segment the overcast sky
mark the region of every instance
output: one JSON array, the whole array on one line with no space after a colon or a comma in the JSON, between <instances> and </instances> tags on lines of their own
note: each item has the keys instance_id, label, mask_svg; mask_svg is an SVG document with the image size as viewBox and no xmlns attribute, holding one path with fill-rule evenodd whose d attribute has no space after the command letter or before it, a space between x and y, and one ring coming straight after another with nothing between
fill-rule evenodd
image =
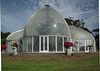
<instances>
[{"instance_id":1,"label":"overcast sky","mask_svg":"<svg viewBox=\"0 0 100 71\"><path fill-rule=\"evenodd\" d=\"M91 32L94 29L99 28L99 16L98 12L99 14L98 9L98 0L1 0L1 30L4 32L11 32L11 33L18 30L24 28L27 23L27 22L32 15L33 14L41 8L44 7L45 4L48 4L49 5L60 13L64 18L73 17L73 19L81 19L79 20L83 19L85 22L85 27L89 29Z\"/></svg>"}]
</instances>

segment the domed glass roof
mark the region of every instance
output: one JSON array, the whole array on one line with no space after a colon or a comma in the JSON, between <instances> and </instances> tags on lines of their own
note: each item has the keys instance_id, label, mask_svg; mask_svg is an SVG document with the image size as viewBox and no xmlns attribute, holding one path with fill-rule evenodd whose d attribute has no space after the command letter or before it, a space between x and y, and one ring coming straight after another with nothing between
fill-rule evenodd
<instances>
[{"instance_id":1,"label":"domed glass roof","mask_svg":"<svg viewBox=\"0 0 100 71\"><path fill-rule=\"evenodd\" d=\"M23 38L24 28L22 29L17 31L10 34L6 39L7 41L12 40L19 40Z\"/></svg>"},{"instance_id":2,"label":"domed glass roof","mask_svg":"<svg viewBox=\"0 0 100 71\"><path fill-rule=\"evenodd\" d=\"M62 16L55 10L50 7L48 6L50 5L46 5L46 6L38 11L32 15L27 24L25 29L24 36L25 37L29 36L33 36L48 35L61 35L70 37L70 31L68 25Z\"/></svg>"},{"instance_id":3,"label":"domed glass roof","mask_svg":"<svg viewBox=\"0 0 100 71\"><path fill-rule=\"evenodd\" d=\"M69 26L71 34L71 38L74 40L95 40L92 34L87 31L86 31L81 28L74 26Z\"/></svg>"}]
</instances>

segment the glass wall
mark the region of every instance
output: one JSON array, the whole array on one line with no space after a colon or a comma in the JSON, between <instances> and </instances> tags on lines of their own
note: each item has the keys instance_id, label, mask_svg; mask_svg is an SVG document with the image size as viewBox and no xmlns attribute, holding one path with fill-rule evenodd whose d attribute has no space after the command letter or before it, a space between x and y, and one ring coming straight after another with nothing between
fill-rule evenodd
<instances>
[{"instance_id":1,"label":"glass wall","mask_svg":"<svg viewBox=\"0 0 100 71\"><path fill-rule=\"evenodd\" d=\"M32 52L32 37L29 37L28 40L28 52Z\"/></svg>"},{"instance_id":2,"label":"glass wall","mask_svg":"<svg viewBox=\"0 0 100 71\"><path fill-rule=\"evenodd\" d=\"M42 36L40 37L42 38L38 38L41 36L34 36L32 37L28 37L23 39L22 41L23 45L23 50L22 48L23 52L38 52L42 51L46 52L44 51L51 52L57 52L61 51L59 52L64 52L64 41L68 41L68 38L63 36ZM40 43L38 42L41 41ZM47 39L48 39L48 40L47 41ZM40 45L39 46L39 44L40 44ZM44 49L44 47L45 47L45 48ZM39 49L40 49L40 50L39 51Z\"/></svg>"},{"instance_id":3,"label":"glass wall","mask_svg":"<svg viewBox=\"0 0 100 71\"><path fill-rule=\"evenodd\" d=\"M79 43L79 51L85 51L85 40L80 40Z\"/></svg>"},{"instance_id":4,"label":"glass wall","mask_svg":"<svg viewBox=\"0 0 100 71\"><path fill-rule=\"evenodd\" d=\"M59 37L58 35L57 40L57 51L63 51L63 46L62 37Z\"/></svg>"},{"instance_id":5,"label":"glass wall","mask_svg":"<svg viewBox=\"0 0 100 71\"><path fill-rule=\"evenodd\" d=\"M72 52L89 52L89 47L86 47L90 44L94 44L90 42L92 41L90 40L74 40L73 42L75 46L73 47L72 48Z\"/></svg>"},{"instance_id":6,"label":"glass wall","mask_svg":"<svg viewBox=\"0 0 100 71\"><path fill-rule=\"evenodd\" d=\"M33 52L39 52L39 37L38 36L34 36L34 41Z\"/></svg>"},{"instance_id":7,"label":"glass wall","mask_svg":"<svg viewBox=\"0 0 100 71\"><path fill-rule=\"evenodd\" d=\"M18 52L22 52L22 45L23 43L21 39L19 42L19 45Z\"/></svg>"},{"instance_id":8,"label":"glass wall","mask_svg":"<svg viewBox=\"0 0 100 71\"><path fill-rule=\"evenodd\" d=\"M56 47L55 40L55 36L49 36L49 51L56 51Z\"/></svg>"},{"instance_id":9,"label":"glass wall","mask_svg":"<svg viewBox=\"0 0 100 71\"><path fill-rule=\"evenodd\" d=\"M42 36L40 37L42 38L38 38L41 36L34 36L32 37L34 38L30 37L24 38L22 44L23 42L23 51L26 52L42 52L40 51L45 52L65 52L64 43L65 41L69 41L69 38L68 37L60 36ZM88 47L85 47L89 44L92 44L90 42L92 41L90 40L74 40L73 43L75 46L72 47L72 52L89 52L89 51ZM11 50L11 48L7 49L10 50ZM40 41L41 40L41 43Z\"/></svg>"},{"instance_id":10,"label":"glass wall","mask_svg":"<svg viewBox=\"0 0 100 71\"><path fill-rule=\"evenodd\" d=\"M74 41L73 44L76 45L72 47L72 52L78 52L78 41Z\"/></svg>"}]
</instances>

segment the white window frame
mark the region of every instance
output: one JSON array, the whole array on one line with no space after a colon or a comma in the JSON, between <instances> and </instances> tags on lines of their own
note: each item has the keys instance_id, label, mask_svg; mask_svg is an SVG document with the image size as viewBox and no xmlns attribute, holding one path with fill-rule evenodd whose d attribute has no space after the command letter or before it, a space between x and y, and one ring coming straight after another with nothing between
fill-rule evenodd
<instances>
[{"instance_id":1,"label":"white window frame","mask_svg":"<svg viewBox=\"0 0 100 71\"><path fill-rule=\"evenodd\" d=\"M49 40L48 42L49 38L48 36L41 36L39 38L39 52L49 52L49 46L48 48L49 44ZM45 37L47 37L47 50L45 50ZM41 38L43 37L43 50L41 50Z\"/></svg>"}]
</instances>

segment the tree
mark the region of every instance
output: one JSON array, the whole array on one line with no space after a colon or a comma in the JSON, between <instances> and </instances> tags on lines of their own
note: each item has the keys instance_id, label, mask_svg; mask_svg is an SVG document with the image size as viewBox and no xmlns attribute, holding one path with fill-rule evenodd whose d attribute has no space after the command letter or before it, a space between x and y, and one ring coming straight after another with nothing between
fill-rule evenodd
<instances>
[{"instance_id":1,"label":"tree","mask_svg":"<svg viewBox=\"0 0 100 71\"><path fill-rule=\"evenodd\" d=\"M95 36L99 34L99 28L95 29L93 29L93 32L95 32Z\"/></svg>"},{"instance_id":2,"label":"tree","mask_svg":"<svg viewBox=\"0 0 100 71\"><path fill-rule=\"evenodd\" d=\"M73 20L72 17L68 17L70 18L65 18L65 20L68 24L69 25L73 25L79 27L84 28L85 23L82 18L82 20Z\"/></svg>"},{"instance_id":3,"label":"tree","mask_svg":"<svg viewBox=\"0 0 100 71\"><path fill-rule=\"evenodd\" d=\"M93 35L93 33L86 28L82 28L85 30L89 32Z\"/></svg>"},{"instance_id":4,"label":"tree","mask_svg":"<svg viewBox=\"0 0 100 71\"><path fill-rule=\"evenodd\" d=\"M65 18L65 21L69 24L67 25L72 25L74 21L74 20L71 19L73 18Z\"/></svg>"},{"instance_id":5,"label":"tree","mask_svg":"<svg viewBox=\"0 0 100 71\"><path fill-rule=\"evenodd\" d=\"M9 32L3 33L1 30L1 38L7 38L7 36L11 33Z\"/></svg>"},{"instance_id":6,"label":"tree","mask_svg":"<svg viewBox=\"0 0 100 71\"><path fill-rule=\"evenodd\" d=\"M95 38L97 50L99 50L99 28L95 29L93 29L93 32L95 32Z\"/></svg>"},{"instance_id":7,"label":"tree","mask_svg":"<svg viewBox=\"0 0 100 71\"><path fill-rule=\"evenodd\" d=\"M7 36L11 33L9 32L3 33L1 30L1 44L5 44Z\"/></svg>"}]
</instances>

